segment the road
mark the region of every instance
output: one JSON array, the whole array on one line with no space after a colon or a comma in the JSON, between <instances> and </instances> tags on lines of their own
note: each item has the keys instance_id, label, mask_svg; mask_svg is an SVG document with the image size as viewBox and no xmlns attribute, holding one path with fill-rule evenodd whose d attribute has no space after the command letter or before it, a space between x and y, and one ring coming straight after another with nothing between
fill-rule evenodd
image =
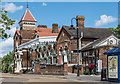
<instances>
[{"instance_id":1,"label":"road","mask_svg":"<svg viewBox=\"0 0 120 84\"><path fill-rule=\"evenodd\" d=\"M61 83L59 82L71 84L73 83L76 84L74 83L89 84L102 84L100 83L107 84L111 84L107 82L100 81L100 76L94 76L82 75L79 77L76 76L76 74L70 74L69 72L69 74L65 76L61 76L53 75L55 76L51 75L42 75L28 74L24 74L18 75L16 74L2 73L2 75L0 75L0 79L2 82L2 84L15 84L13 83L17 84L15 83L22 84L31 84L31 83L35 84L39 83L40 84L41 81L43 83L48 82L46 83L51 84L49 83L53 84L53 82L56 83L54 82Z\"/></svg>"}]
</instances>

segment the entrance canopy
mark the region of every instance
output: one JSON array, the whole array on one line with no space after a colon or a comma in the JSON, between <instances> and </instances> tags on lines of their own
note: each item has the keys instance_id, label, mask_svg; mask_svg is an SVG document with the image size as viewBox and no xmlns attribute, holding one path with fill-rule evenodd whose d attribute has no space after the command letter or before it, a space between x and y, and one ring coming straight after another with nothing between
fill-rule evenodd
<instances>
[{"instance_id":1,"label":"entrance canopy","mask_svg":"<svg viewBox=\"0 0 120 84\"><path fill-rule=\"evenodd\" d=\"M120 47L115 47L117 48L112 48L112 49L102 54L106 54L104 55L108 54L106 55L113 54L120 54Z\"/></svg>"},{"instance_id":2,"label":"entrance canopy","mask_svg":"<svg viewBox=\"0 0 120 84\"><path fill-rule=\"evenodd\" d=\"M31 46L35 45L46 42L56 42L56 40L57 36L50 36L46 37L39 37L29 41L20 45L19 45L17 49L28 48L33 47Z\"/></svg>"}]
</instances>

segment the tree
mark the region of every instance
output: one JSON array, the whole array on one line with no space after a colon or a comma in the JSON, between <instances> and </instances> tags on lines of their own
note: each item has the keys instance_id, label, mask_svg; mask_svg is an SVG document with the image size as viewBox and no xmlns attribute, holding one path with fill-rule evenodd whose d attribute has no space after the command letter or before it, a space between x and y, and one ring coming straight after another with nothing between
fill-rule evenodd
<instances>
[{"instance_id":1,"label":"tree","mask_svg":"<svg viewBox=\"0 0 120 84\"><path fill-rule=\"evenodd\" d=\"M2 39L10 37L10 33L9 36L6 32L6 30L10 30L12 28L10 26L14 24L15 22L15 20L9 19L7 13L7 11L2 8L0 12L0 38L2 38Z\"/></svg>"},{"instance_id":2,"label":"tree","mask_svg":"<svg viewBox=\"0 0 120 84\"><path fill-rule=\"evenodd\" d=\"M15 63L14 62L14 53L13 52L9 52L9 54L5 55L2 59L2 72L7 73L12 71L10 63L11 64Z\"/></svg>"},{"instance_id":3,"label":"tree","mask_svg":"<svg viewBox=\"0 0 120 84\"><path fill-rule=\"evenodd\" d=\"M115 28L108 28L111 29L114 33L115 31L115 33L119 38L120 36L120 24Z\"/></svg>"}]
</instances>

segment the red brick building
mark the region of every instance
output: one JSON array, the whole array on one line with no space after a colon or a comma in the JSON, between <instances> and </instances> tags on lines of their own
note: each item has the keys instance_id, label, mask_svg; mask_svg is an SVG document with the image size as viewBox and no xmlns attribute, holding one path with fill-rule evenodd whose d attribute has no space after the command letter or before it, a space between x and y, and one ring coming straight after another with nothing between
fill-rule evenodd
<instances>
[{"instance_id":1,"label":"red brick building","mask_svg":"<svg viewBox=\"0 0 120 84\"><path fill-rule=\"evenodd\" d=\"M79 39L81 36L81 32L83 32L83 37L80 42L80 38L79 40L79 46L82 46L78 48L82 50L81 56L80 54L79 54L81 70L80 70L82 75L84 69L86 72L86 67L88 67L92 65L94 65L96 66L94 70L95 74L97 72L101 72L101 68L103 67L106 68L107 66L107 56L104 56L103 53L107 51L113 47L117 46L118 44L119 39L118 38L110 29L106 28L96 28L84 27L84 23L85 17L83 16L76 16L76 27L72 28L70 27L72 26L62 26L62 28L57 38L57 57L59 60L59 64L62 64L64 59L66 59L68 64L68 71L73 72L74 72L72 67L75 65L77 65L77 61L78 57L76 53L75 53L72 51L77 49L77 26L78 28L78 33ZM64 54L65 52L66 58L65 58L63 54Z\"/></svg>"},{"instance_id":2,"label":"red brick building","mask_svg":"<svg viewBox=\"0 0 120 84\"><path fill-rule=\"evenodd\" d=\"M72 67L77 65L77 60L79 61L81 74L83 74L84 69L86 72L86 67L91 66L92 63L96 66L94 70L94 72L100 72L100 71L102 67L106 68L107 61L107 57L102 54L107 51L111 48L117 46L119 40L117 36L110 30L106 28L94 28L84 27L84 23L85 17L83 16L77 16L76 19L76 27L73 28L69 26L62 26L62 30L58 28L58 24L52 24L52 28L47 28L47 26L45 25L40 25L37 27L35 27L37 21L33 16L28 8L27 8L21 19L19 23L20 26L20 30L16 30L16 32L14 36L14 49L15 55L14 60L14 69L15 73L26 73L27 71L31 71L35 73L46 74L56 74L63 75L67 74L67 70L69 72L76 72L76 67ZM77 26L78 28L78 35L80 39L81 35L81 32L83 32L83 37L81 40L79 39L79 47L82 51L82 52L79 56L80 60L78 60L78 54L77 54L72 51L77 49L77 34L76 28Z\"/></svg>"},{"instance_id":3,"label":"red brick building","mask_svg":"<svg viewBox=\"0 0 120 84\"><path fill-rule=\"evenodd\" d=\"M38 27L35 27L35 26L37 22L35 18L33 16L29 9L27 8L21 19L19 23L20 27L20 30L16 30L16 32L14 36L14 50L15 54L14 59L14 72L17 73L25 73L29 71L31 71L35 73L39 73L43 74L43 73L47 74L51 73L56 74L65 74L66 72L64 73L65 70L63 65L56 65L57 61L56 54L56 39L60 30L58 27L58 24L52 24L52 28L47 28L47 26L45 25L38 25ZM49 70L49 73L47 73L45 72ZM51 70L54 69L53 71ZM58 73L59 72L61 73Z\"/></svg>"}]
</instances>

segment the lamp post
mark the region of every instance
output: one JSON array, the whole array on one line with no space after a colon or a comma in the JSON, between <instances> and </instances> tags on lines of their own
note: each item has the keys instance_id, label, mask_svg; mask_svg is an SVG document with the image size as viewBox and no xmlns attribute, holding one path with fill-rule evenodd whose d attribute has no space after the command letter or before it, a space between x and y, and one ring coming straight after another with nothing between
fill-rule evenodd
<instances>
[{"instance_id":1,"label":"lamp post","mask_svg":"<svg viewBox=\"0 0 120 84\"><path fill-rule=\"evenodd\" d=\"M79 50L79 43L78 30L78 26L77 28L77 76L79 76L79 59L80 61L79 56L79 52L78 54Z\"/></svg>"},{"instance_id":2,"label":"lamp post","mask_svg":"<svg viewBox=\"0 0 120 84\"><path fill-rule=\"evenodd\" d=\"M81 37L79 38L78 33L79 35L78 27L76 27L77 29L77 76L79 76L79 67L80 63L79 65L80 62L80 56L83 57L81 55L81 40L83 37L83 32L81 32ZM74 29L73 22L72 23L73 19L77 20L75 19L77 18L72 18L71 21L71 27L69 28ZM80 39L80 47L79 45L79 41ZM79 51L80 49L80 55L79 57Z\"/></svg>"}]
</instances>

